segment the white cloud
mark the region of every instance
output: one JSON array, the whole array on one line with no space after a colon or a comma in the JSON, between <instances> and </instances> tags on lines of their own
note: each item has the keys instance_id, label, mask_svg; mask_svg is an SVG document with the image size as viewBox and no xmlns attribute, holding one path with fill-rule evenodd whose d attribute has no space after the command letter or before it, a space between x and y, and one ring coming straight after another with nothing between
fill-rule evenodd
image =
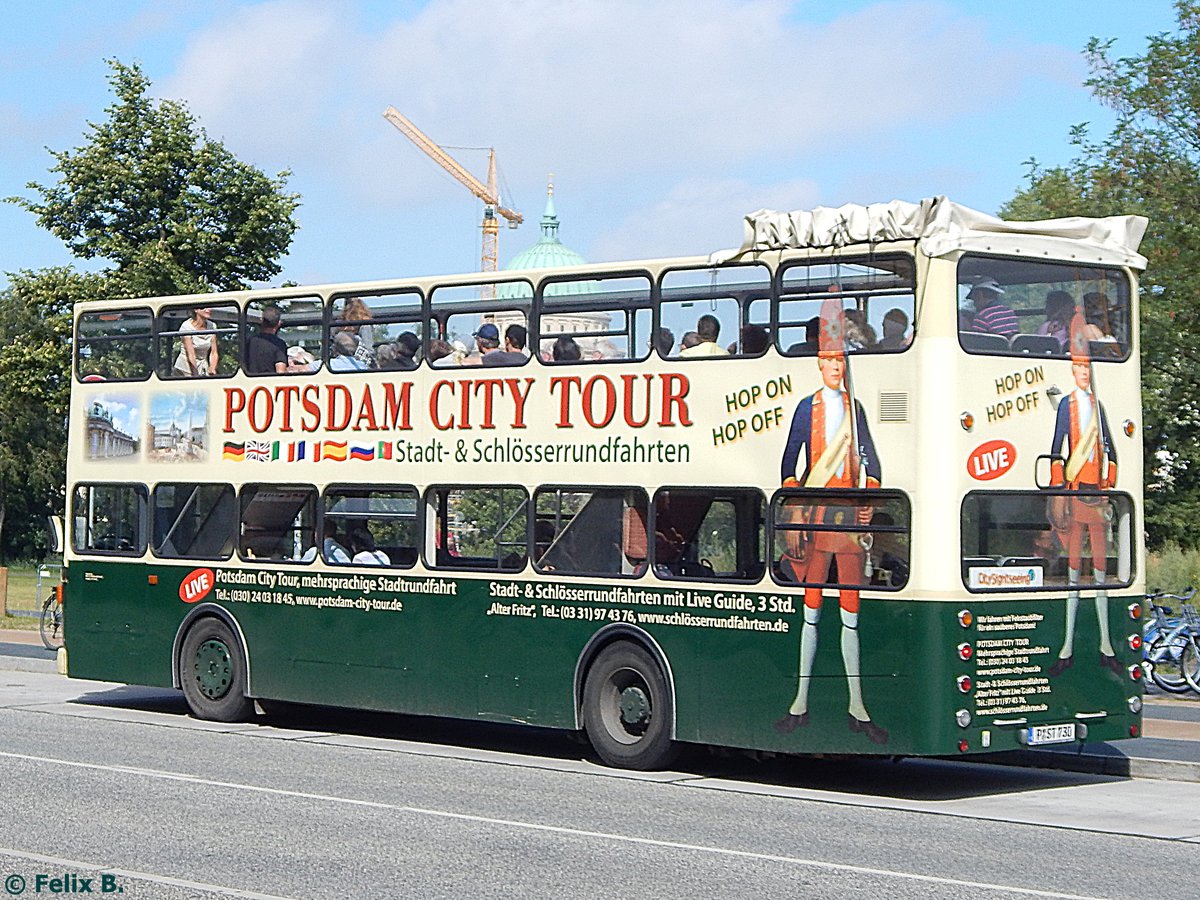
<instances>
[{"instance_id":1,"label":"white cloud","mask_svg":"<svg viewBox=\"0 0 1200 900\"><path fill-rule=\"evenodd\" d=\"M268 171L289 167L310 184L319 182L325 204L341 203L365 217L403 208L411 220L424 207L446 204L461 189L381 117L393 104L440 144L493 144L506 178L529 203L552 170L590 213L621 222L595 237L591 257L688 250L737 243L730 231L762 194L786 208L839 199L820 195L811 179L848 144L871 148L885 160L892 137L1010 100L1029 79L1059 80L1078 63L1072 48L999 46L987 33L984 22L942 1L883 2L821 23L803 22L802 9L783 0L595 0L553 4L531 0L438 0L380 30L369 31L345 6L309 0L272 0L234 12L193 37L175 74L159 84L163 95L185 99L211 133ZM482 179L486 163L483 154L451 151ZM932 146L927 167L946 165ZM706 230L722 216L719 235ZM537 209L523 210L535 222Z\"/></svg>"}]
</instances>

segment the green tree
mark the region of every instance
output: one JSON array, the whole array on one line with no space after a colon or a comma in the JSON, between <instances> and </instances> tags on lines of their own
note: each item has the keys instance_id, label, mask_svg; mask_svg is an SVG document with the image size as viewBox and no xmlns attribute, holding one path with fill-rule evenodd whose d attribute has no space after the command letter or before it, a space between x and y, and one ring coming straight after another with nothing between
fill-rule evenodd
<instances>
[{"instance_id":1,"label":"green tree","mask_svg":"<svg viewBox=\"0 0 1200 900\"><path fill-rule=\"evenodd\" d=\"M273 179L235 157L220 142L211 140L180 101L153 100L146 95L151 84L139 67L110 60L109 80L117 99L102 124L89 123L90 141L75 150L50 151L56 163L49 170L60 175L56 185L27 184L41 199L9 198L35 214L39 224L64 241L75 256L111 260L125 295L142 296L239 289L251 282L268 280L282 271L277 261L287 250L297 226L291 217L298 205L298 195L285 192L286 170Z\"/></svg>"},{"instance_id":2,"label":"green tree","mask_svg":"<svg viewBox=\"0 0 1200 900\"><path fill-rule=\"evenodd\" d=\"M1067 165L1046 169L1031 160L1027 186L1001 209L1001 216L1017 219L1070 215L1143 214L1151 222L1141 249L1150 263L1141 281L1141 348L1142 352L1147 535L1152 548L1172 541L1191 548L1200 544L1193 523L1200 519L1200 302L1200 130L1200 3L1183 0L1176 3L1177 31L1151 36L1144 56L1113 57L1113 42L1092 38L1085 51L1091 75L1087 82L1096 97L1115 112L1116 122L1110 133L1094 140L1083 125L1071 131L1077 154Z\"/></svg>"},{"instance_id":3,"label":"green tree","mask_svg":"<svg viewBox=\"0 0 1200 900\"><path fill-rule=\"evenodd\" d=\"M70 342L73 304L78 300L104 297L109 286L102 275L76 273L68 268L54 268L35 272L23 271L12 276L10 286L0 294L0 435L0 554L28 558L45 547L44 516L62 511L70 376ZM7 522L19 526L5 528Z\"/></svg>"}]
</instances>

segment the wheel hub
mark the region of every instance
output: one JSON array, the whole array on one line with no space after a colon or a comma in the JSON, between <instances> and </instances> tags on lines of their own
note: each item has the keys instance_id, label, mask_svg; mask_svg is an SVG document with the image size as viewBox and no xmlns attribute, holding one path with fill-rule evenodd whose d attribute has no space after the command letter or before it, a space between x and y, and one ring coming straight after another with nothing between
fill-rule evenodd
<instances>
[{"instance_id":1,"label":"wheel hub","mask_svg":"<svg viewBox=\"0 0 1200 900\"><path fill-rule=\"evenodd\" d=\"M649 720L650 714L650 704L645 692L639 686L630 686L625 688L620 692L619 701L622 723L627 726L637 726L646 724Z\"/></svg>"},{"instance_id":2,"label":"wheel hub","mask_svg":"<svg viewBox=\"0 0 1200 900\"><path fill-rule=\"evenodd\" d=\"M202 694L210 700L218 700L228 694L232 681L232 663L228 649L223 642L216 640L209 640L200 645L195 654L195 674L197 686Z\"/></svg>"}]
</instances>

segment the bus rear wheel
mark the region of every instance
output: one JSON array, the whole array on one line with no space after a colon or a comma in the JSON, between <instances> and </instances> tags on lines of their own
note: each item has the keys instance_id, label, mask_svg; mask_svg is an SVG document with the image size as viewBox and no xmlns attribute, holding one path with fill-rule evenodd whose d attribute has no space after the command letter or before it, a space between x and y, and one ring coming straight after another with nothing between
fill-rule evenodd
<instances>
[{"instance_id":1,"label":"bus rear wheel","mask_svg":"<svg viewBox=\"0 0 1200 900\"><path fill-rule=\"evenodd\" d=\"M183 643L180 660L180 679L187 704L196 718L225 722L245 721L253 715L253 703L246 695L246 674L244 658L239 643L227 625L217 619L205 618L196 623L188 632Z\"/></svg>"},{"instance_id":2,"label":"bus rear wheel","mask_svg":"<svg viewBox=\"0 0 1200 900\"><path fill-rule=\"evenodd\" d=\"M671 737L674 715L673 702L666 679L654 658L640 645L619 641L603 649L590 666L583 690L583 723L593 748L604 762L614 767L641 770L659 769L669 765L678 753L678 747Z\"/></svg>"}]
</instances>

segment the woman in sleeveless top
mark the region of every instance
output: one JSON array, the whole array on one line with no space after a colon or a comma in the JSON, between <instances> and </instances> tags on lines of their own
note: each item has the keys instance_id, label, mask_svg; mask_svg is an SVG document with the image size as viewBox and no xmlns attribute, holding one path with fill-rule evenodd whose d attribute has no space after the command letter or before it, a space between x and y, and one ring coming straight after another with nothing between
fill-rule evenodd
<instances>
[{"instance_id":1,"label":"woman in sleeveless top","mask_svg":"<svg viewBox=\"0 0 1200 900\"><path fill-rule=\"evenodd\" d=\"M215 327L211 321L211 311L208 307L193 310L192 317L186 320L180 327L182 348L173 365L174 374L188 377L216 374L219 358Z\"/></svg>"}]
</instances>

